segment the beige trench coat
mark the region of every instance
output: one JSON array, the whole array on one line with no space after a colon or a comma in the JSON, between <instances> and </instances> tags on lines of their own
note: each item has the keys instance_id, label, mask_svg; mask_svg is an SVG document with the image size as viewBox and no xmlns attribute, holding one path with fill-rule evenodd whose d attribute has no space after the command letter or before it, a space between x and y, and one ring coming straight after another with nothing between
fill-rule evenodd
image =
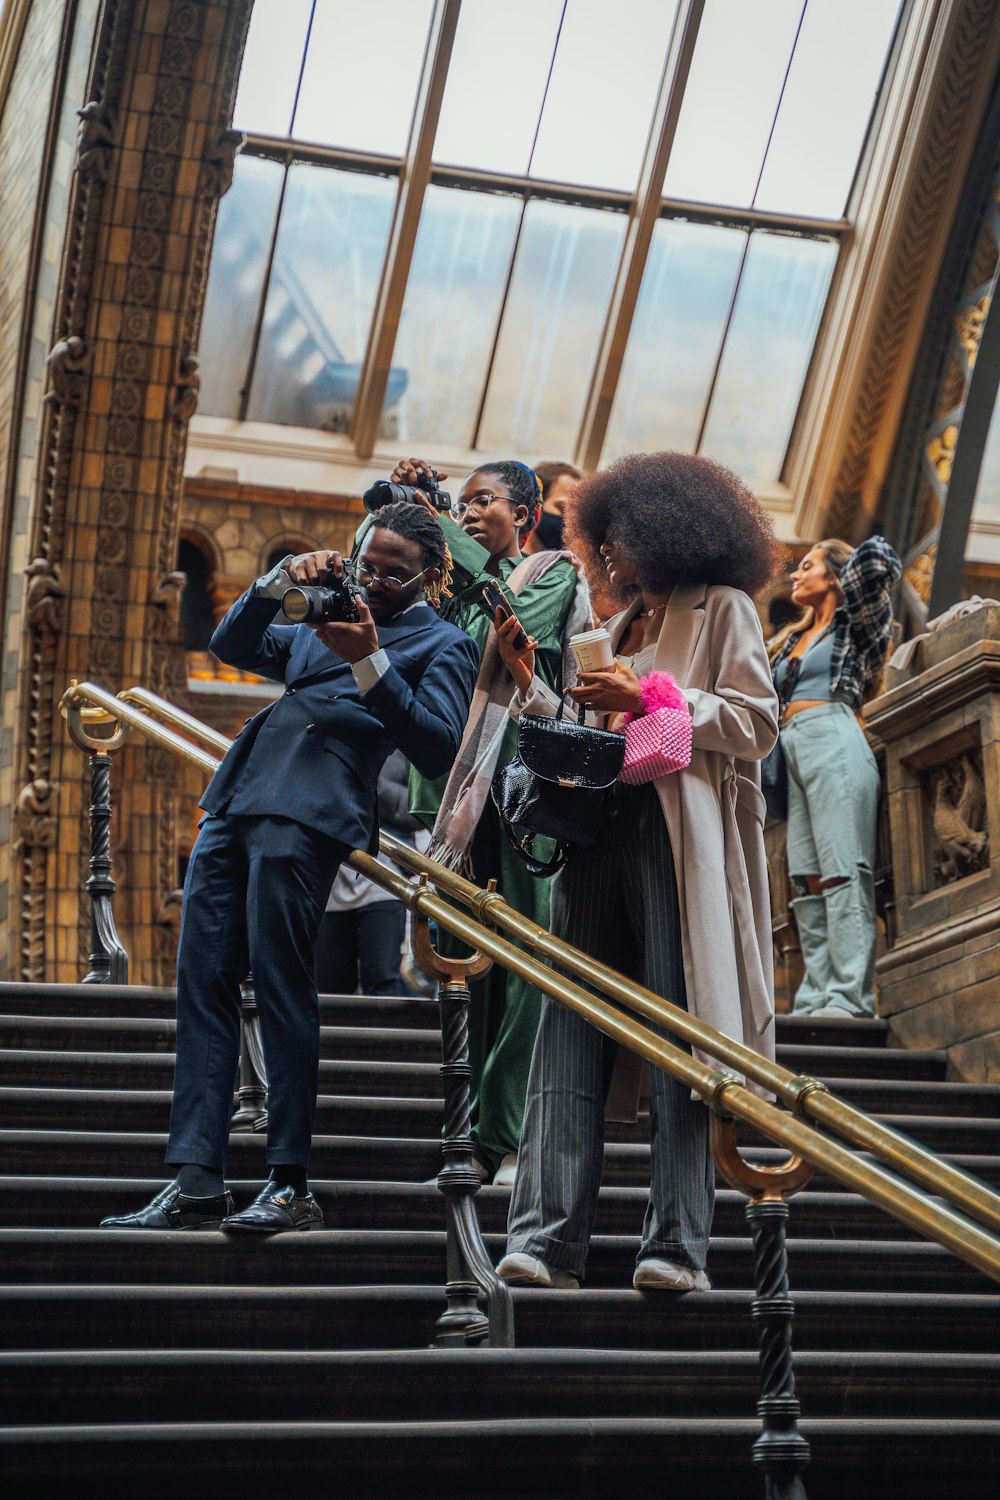
<instances>
[{"instance_id":1,"label":"beige trench coat","mask_svg":"<svg viewBox=\"0 0 1000 1500\"><path fill-rule=\"evenodd\" d=\"M759 763L775 743L778 729L778 707L758 616L749 596L725 585L675 587L664 616L654 654L654 670L669 672L683 691L692 716L693 746L690 766L655 782L669 833L677 879L688 1004L692 1015L768 1058L774 1058L773 964L768 886L763 839L764 799L760 789ZM630 1081L617 1069L608 1111L612 1118L628 1117L625 1094L635 1099L640 1059L623 1051L619 1059ZM549 690L533 687L520 712L553 712L555 701ZM606 623L615 648L638 609L637 603Z\"/></svg>"}]
</instances>

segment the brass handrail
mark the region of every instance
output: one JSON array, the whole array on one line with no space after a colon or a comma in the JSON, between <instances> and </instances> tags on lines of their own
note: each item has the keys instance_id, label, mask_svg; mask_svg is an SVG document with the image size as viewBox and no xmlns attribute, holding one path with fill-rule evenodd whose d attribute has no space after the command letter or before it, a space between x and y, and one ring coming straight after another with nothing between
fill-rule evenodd
<instances>
[{"instance_id":1,"label":"brass handrail","mask_svg":"<svg viewBox=\"0 0 1000 1500\"><path fill-rule=\"evenodd\" d=\"M809 1118L876 1156L892 1169L909 1174L923 1186L992 1229L1000 1233L1000 1197L984 1183L857 1108L834 1096L824 1083L770 1061L743 1044L714 1030L687 1012L557 938L506 903L498 891L485 891L388 834L380 835L380 849L409 871L433 880L438 887L476 912L480 920L514 935L520 943L601 990L610 997L671 1030L678 1037L732 1067L783 1101L795 1113Z\"/></svg>"},{"instance_id":2,"label":"brass handrail","mask_svg":"<svg viewBox=\"0 0 1000 1500\"><path fill-rule=\"evenodd\" d=\"M570 1007L611 1038L631 1048L700 1094L717 1112L737 1118L854 1189L901 1221L1000 1281L1000 1239L979 1224L926 1196L922 1191L822 1135L801 1119L756 1096L734 1075L707 1066L663 1038L654 1035L615 1006L562 976L428 889L429 878L495 925L508 927L566 968L571 968L698 1048L721 1058L790 1102L801 1114L807 1102L828 1092L817 1080L802 1078L765 1060L653 994L638 987L526 921L493 892L484 891L385 834L380 846L396 861L422 876L418 885L388 869L362 850L353 850L347 861L417 914L432 917L442 927ZM76 707L88 701L208 770L219 762L133 706L88 682L70 686L62 702ZM928 1176L929 1165L948 1166L895 1132L889 1132L898 1170L913 1170L908 1153ZM832 1114L843 1127L851 1114L867 1122L868 1116L827 1096L839 1109ZM945 1196L955 1169L950 1167L934 1190ZM991 1212L996 1196L983 1187L984 1204ZM980 1185L958 1173L961 1188Z\"/></svg>"}]
</instances>

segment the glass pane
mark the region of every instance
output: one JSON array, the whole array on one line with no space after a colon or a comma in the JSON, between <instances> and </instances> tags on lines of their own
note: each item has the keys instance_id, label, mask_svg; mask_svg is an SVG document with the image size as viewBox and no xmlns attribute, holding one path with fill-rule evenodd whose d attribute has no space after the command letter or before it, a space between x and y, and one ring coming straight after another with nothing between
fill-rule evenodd
<instances>
[{"instance_id":1,"label":"glass pane","mask_svg":"<svg viewBox=\"0 0 1000 1500\"><path fill-rule=\"evenodd\" d=\"M242 64L234 113L234 128L256 133L287 136L290 130L312 0L255 0Z\"/></svg>"},{"instance_id":2,"label":"glass pane","mask_svg":"<svg viewBox=\"0 0 1000 1500\"><path fill-rule=\"evenodd\" d=\"M397 407L396 434L401 437L467 446L471 444L522 206L520 200L430 186L426 194L387 391L386 413Z\"/></svg>"},{"instance_id":3,"label":"glass pane","mask_svg":"<svg viewBox=\"0 0 1000 1500\"><path fill-rule=\"evenodd\" d=\"M495 453L530 454L562 457L573 452L626 225L625 215L533 201L527 208L477 447Z\"/></svg>"},{"instance_id":4,"label":"glass pane","mask_svg":"<svg viewBox=\"0 0 1000 1500\"><path fill-rule=\"evenodd\" d=\"M566 9L531 170L533 176L617 188L632 188L636 182L677 5L660 0L620 0L612 7L604 0L572 0Z\"/></svg>"},{"instance_id":5,"label":"glass pane","mask_svg":"<svg viewBox=\"0 0 1000 1500\"><path fill-rule=\"evenodd\" d=\"M973 512L973 522L990 522L995 526L1000 516L1000 400L994 407L982 461Z\"/></svg>"},{"instance_id":6,"label":"glass pane","mask_svg":"<svg viewBox=\"0 0 1000 1500\"><path fill-rule=\"evenodd\" d=\"M843 214L880 83L899 8L899 0L809 0L756 201L760 208L835 218Z\"/></svg>"},{"instance_id":7,"label":"glass pane","mask_svg":"<svg viewBox=\"0 0 1000 1500\"><path fill-rule=\"evenodd\" d=\"M838 249L831 243L758 233L752 234L701 451L733 469L752 485L778 480Z\"/></svg>"},{"instance_id":8,"label":"glass pane","mask_svg":"<svg viewBox=\"0 0 1000 1500\"><path fill-rule=\"evenodd\" d=\"M508 0L501 6L494 0L463 0L434 148L435 161L521 175L527 172L563 6L561 0ZM489 58L489 79L484 78L483 58Z\"/></svg>"},{"instance_id":9,"label":"glass pane","mask_svg":"<svg viewBox=\"0 0 1000 1500\"><path fill-rule=\"evenodd\" d=\"M249 419L323 428L335 431L347 430L372 314L396 191L396 181L305 165L290 168L248 412Z\"/></svg>"},{"instance_id":10,"label":"glass pane","mask_svg":"<svg viewBox=\"0 0 1000 1500\"><path fill-rule=\"evenodd\" d=\"M694 452L696 447L748 235L740 231L661 220L656 225L601 460L607 462L629 452L667 449Z\"/></svg>"},{"instance_id":11,"label":"glass pane","mask_svg":"<svg viewBox=\"0 0 1000 1500\"><path fill-rule=\"evenodd\" d=\"M663 189L666 197L744 206L752 203L802 9L802 0L768 0L768 4L747 4L745 0L707 0Z\"/></svg>"},{"instance_id":12,"label":"glass pane","mask_svg":"<svg viewBox=\"0 0 1000 1500\"><path fill-rule=\"evenodd\" d=\"M322 0L316 6L293 132L298 139L361 150L401 156L406 145L431 13L431 0L366 0L363 5L353 0Z\"/></svg>"},{"instance_id":13,"label":"glass pane","mask_svg":"<svg viewBox=\"0 0 1000 1500\"><path fill-rule=\"evenodd\" d=\"M200 341L201 382L199 411L210 416L238 417L243 387L245 383L284 170L280 164L238 155L232 187L220 203L209 272Z\"/></svg>"}]
</instances>

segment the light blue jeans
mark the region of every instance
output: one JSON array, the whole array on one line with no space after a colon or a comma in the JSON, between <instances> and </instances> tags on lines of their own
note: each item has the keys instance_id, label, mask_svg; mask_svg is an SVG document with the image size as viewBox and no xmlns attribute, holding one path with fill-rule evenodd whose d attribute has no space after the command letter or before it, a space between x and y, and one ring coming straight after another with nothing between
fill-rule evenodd
<instances>
[{"instance_id":1,"label":"light blue jeans","mask_svg":"<svg viewBox=\"0 0 1000 1500\"><path fill-rule=\"evenodd\" d=\"M874 1014L875 919L874 888L878 805L880 786L876 761L853 711L846 704L833 703L795 713L780 732L788 770L787 860L793 887L807 876L819 877L825 887L820 894L802 894L792 902L806 971L794 1002L795 1012L810 1012L830 1005L852 1016Z\"/></svg>"}]
</instances>

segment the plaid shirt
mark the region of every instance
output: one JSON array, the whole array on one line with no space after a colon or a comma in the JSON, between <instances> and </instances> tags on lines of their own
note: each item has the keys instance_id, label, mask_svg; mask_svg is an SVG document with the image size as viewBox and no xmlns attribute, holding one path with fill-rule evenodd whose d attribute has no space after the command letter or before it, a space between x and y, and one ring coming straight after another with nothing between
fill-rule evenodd
<instances>
[{"instance_id":1,"label":"plaid shirt","mask_svg":"<svg viewBox=\"0 0 1000 1500\"><path fill-rule=\"evenodd\" d=\"M846 703L856 712L860 710L867 690L877 677L891 644L893 611L888 589L901 575L901 563L896 551L881 537L873 537L854 550L839 576L845 598L835 612L832 628L831 692L835 699ZM800 635L792 634L771 666L775 675L794 647Z\"/></svg>"}]
</instances>

